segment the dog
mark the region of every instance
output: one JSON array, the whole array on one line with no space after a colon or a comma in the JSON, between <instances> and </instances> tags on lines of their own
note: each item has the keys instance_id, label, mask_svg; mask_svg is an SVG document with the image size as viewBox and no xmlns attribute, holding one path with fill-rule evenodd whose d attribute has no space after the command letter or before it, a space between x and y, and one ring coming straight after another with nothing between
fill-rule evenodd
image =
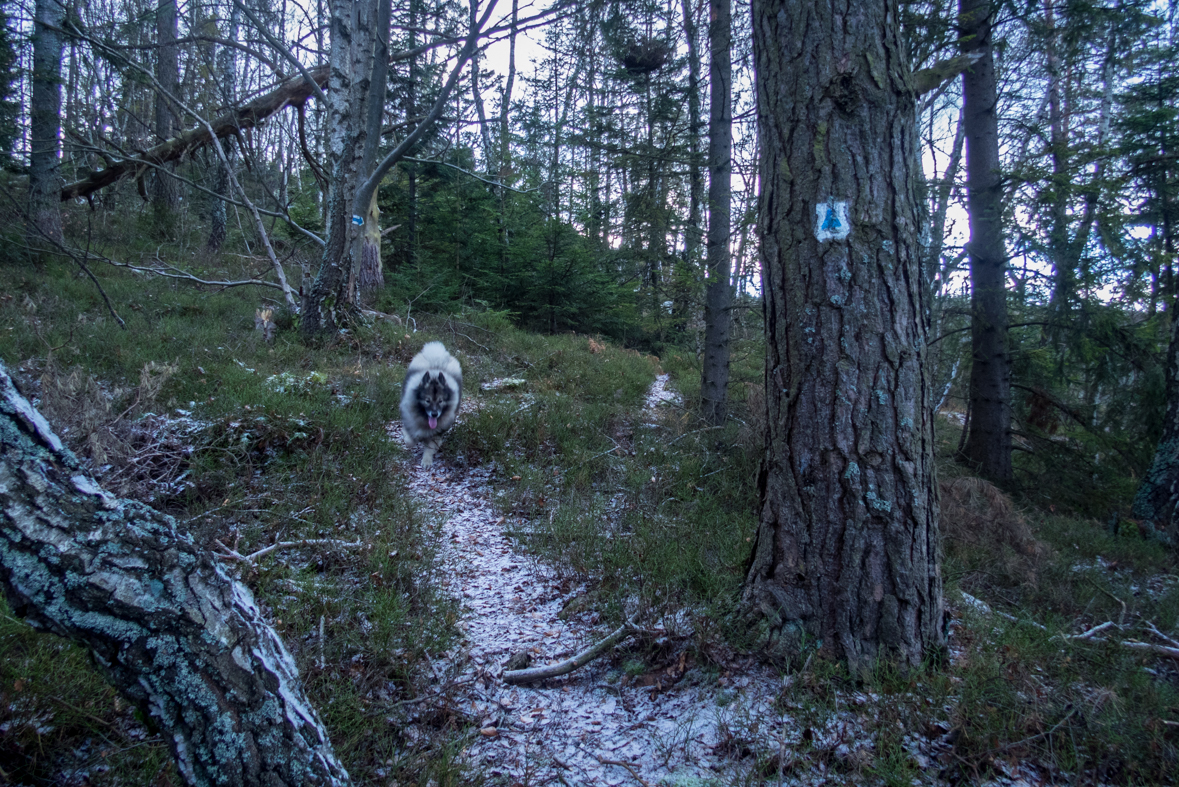
<instances>
[{"instance_id":1,"label":"dog","mask_svg":"<svg viewBox=\"0 0 1179 787\"><path fill-rule=\"evenodd\" d=\"M459 362L450 355L442 342L428 342L412 360L407 370L400 407L402 422L402 440L408 449L419 443L424 444L421 467L430 467L433 463L434 455L444 442L441 435L455 423L462 397L462 371Z\"/></svg>"}]
</instances>

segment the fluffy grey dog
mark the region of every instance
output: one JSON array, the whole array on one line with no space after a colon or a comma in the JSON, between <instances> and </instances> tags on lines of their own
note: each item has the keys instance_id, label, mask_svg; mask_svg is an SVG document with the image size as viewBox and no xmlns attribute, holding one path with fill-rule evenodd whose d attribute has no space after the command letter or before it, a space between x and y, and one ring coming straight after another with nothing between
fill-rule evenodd
<instances>
[{"instance_id":1,"label":"fluffy grey dog","mask_svg":"<svg viewBox=\"0 0 1179 787\"><path fill-rule=\"evenodd\" d=\"M434 455L443 443L441 435L454 424L462 397L462 373L460 363L451 356L441 342L428 342L412 360L407 370L400 407L402 422L402 439L408 449L421 442L424 446L421 466L428 467L433 464Z\"/></svg>"}]
</instances>

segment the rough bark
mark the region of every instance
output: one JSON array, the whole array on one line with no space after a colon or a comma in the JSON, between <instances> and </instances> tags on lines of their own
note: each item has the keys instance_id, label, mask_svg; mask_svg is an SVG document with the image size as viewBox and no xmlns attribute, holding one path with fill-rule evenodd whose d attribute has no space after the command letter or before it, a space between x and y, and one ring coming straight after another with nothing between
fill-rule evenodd
<instances>
[{"instance_id":1,"label":"rough bark","mask_svg":"<svg viewBox=\"0 0 1179 787\"><path fill-rule=\"evenodd\" d=\"M300 325L303 335L309 337L335 332L349 322L346 312L352 305L349 288L352 278L353 249L355 238L350 232L359 166L363 157L366 125L364 120L371 69L371 59L365 68L364 57L367 51L371 57L371 13L375 13L374 2L353 3L342 0L332 0L330 21L331 41L326 126L328 130L327 147L331 164L327 202L325 247L319 271L309 291L304 294Z\"/></svg>"},{"instance_id":2,"label":"rough bark","mask_svg":"<svg viewBox=\"0 0 1179 787\"><path fill-rule=\"evenodd\" d=\"M177 530L173 519L135 501L115 499L84 473L38 412L19 394L0 363L0 581L11 609L38 629L66 637L88 648L107 679L166 731L182 777L193 785L347 785L350 778L335 757L325 728L300 688L293 659L261 614L248 588L230 578L212 555Z\"/></svg>"},{"instance_id":3,"label":"rough bark","mask_svg":"<svg viewBox=\"0 0 1179 787\"><path fill-rule=\"evenodd\" d=\"M45 239L61 244L63 238L60 206L54 196L61 185L59 165L61 115L61 59L63 44L61 30L65 17L65 5L58 0L37 0L35 10L32 87L30 113L29 244L35 247L45 246Z\"/></svg>"},{"instance_id":4,"label":"rough bark","mask_svg":"<svg viewBox=\"0 0 1179 787\"><path fill-rule=\"evenodd\" d=\"M214 199L211 211L210 229L207 246L210 251L216 252L220 250L227 236L227 213L226 200L230 192L230 179L234 165L234 148L226 145L224 149L229 166L218 164L213 190L218 198ZM226 106L234 106L237 100L237 64L236 49L229 45L222 45L217 52L215 60L217 78L220 97ZM236 4L231 7L226 38L229 43L236 43L239 32L239 9Z\"/></svg>"},{"instance_id":5,"label":"rough bark","mask_svg":"<svg viewBox=\"0 0 1179 787\"><path fill-rule=\"evenodd\" d=\"M788 659L812 642L857 672L871 668L879 658L911 667L944 648L943 607L938 548L939 528L933 471L931 402L925 360L929 316L919 233L924 221L915 105L908 58L900 41L897 0L790 2L786 0L754 0L752 11L760 147L759 215L767 337L766 381L767 431L762 473L760 521L746 581L745 599L767 619L772 652Z\"/></svg>"},{"instance_id":6,"label":"rough bark","mask_svg":"<svg viewBox=\"0 0 1179 787\"><path fill-rule=\"evenodd\" d=\"M177 38L177 8L175 0L162 0L157 9L157 31L155 73L157 88L154 105L155 134L160 141L169 141L178 125L172 103L178 97L179 69ZM151 203L159 229L170 230L179 201L178 184L170 173L175 168L175 163L168 163L156 169L152 176Z\"/></svg>"},{"instance_id":7,"label":"rough bark","mask_svg":"<svg viewBox=\"0 0 1179 787\"><path fill-rule=\"evenodd\" d=\"M1006 253L1002 231L1002 189L998 136L996 77L992 52L991 0L959 0L961 45L965 54L982 54L963 75L964 115L966 142L968 207L970 238L967 248L970 266L972 363L969 387L969 419L966 438L958 458L981 474L1003 485L1012 482L1011 437L1011 378L1005 281Z\"/></svg>"},{"instance_id":8,"label":"rough bark","mask_svg":"<svg viewBox=\"0 0 1179 787\"><path fill-rule=\"evenodd\" d=\"M702 415L711 424L721 424L726 418L730 352L729 342L732 294L730 241L731 233L731 159L732 137L731 94L731 0L710 0L710 76L708 225L707 256L708 279L705 301L705 346L702 370Z\"/></svg>"}]
</instances>

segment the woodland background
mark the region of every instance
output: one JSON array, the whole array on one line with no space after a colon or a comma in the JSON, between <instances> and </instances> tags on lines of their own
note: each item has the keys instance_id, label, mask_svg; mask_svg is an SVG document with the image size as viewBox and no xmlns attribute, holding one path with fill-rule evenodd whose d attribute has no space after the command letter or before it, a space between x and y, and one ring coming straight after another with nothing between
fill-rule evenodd
<instances>
[{"instance_id":1,"label":"woodland background","mask_svg":"<svg viewBox=\"0 0 1179 787\"><path fill-rule=\"evenodd\" d=\"M699 401L707 331L719 312L732 317L726 441L709 442L686 420L664 462L700 471L656 499L635 490L638 508L699 523L702 540L682 565L658 546L683 534L652 526L635 555L595 546L562 514L531 544L589 574L635 577L594 591L612 615L629 594L695 610L704 630L724 630L739 580L727 575L754 520L765 372L757 207L757 142L750 18L743 4L732 7L730 102L713 102L707 4L692 2L502 3L497 10L422 0L391 5L387 88L365 119L358 171L400 150L377 187L360 242L379 249L380 266L339 290L370 311L324 344L293 339L308 322L291 307L314 291L333 215L331 184L363 185L329 170L340 122L316 93L328 84L331 9L320 3L45 2L4 4L0 196L12 220L3 225L5 361L38 386L40 404L114 487L202 521L212 537L234 532L259 545L282 515L309 516L305 538L328 531L385 487L354 455L383 456L377 445L343 448L383 404L395 409L390 375L360 366L407 362L414 328L449 338L486 377L525 369L550 401L518 424L490 412L455 440L464 457L524 462L511 505L534 516L592 508L600 484L646 471L601 464L610 443L572 430L573 416L621 419L642 388L639 356L618 356L598 369L569 334L588 334L661 359L691 402ZM972 674L947 677L959 773L975 773L1010 755L1131 782L1156 783L1175 762L1174 669L1128 658L1110 641L1070 665L1041 634L1017 628L1022 618L1080 632L1113 619L1127 632L1174 631L1177 611L1165 517L1144 516L1133 500L1167 436L1179 190L1179 7L1169 2L986 4L987 31L965 35L962 4L900 3L901 29L915 73L929 75L917 99L928 241L923 274L931 305L928 360L943 480L977 470L1015 497L1026 513L989 484L964 502L943 487L943 504L984 507L956 521L997 527L993 541L947 530L947 584L1009 611L1012 629L973 638ZM416 644L390 624L374 634L338 629L329 667L313 634L321 613L295 603L286 630L319 708L337 703L327 722L352 773L380 771L366 728L375 675L392 670L390 703L414 695L415 665L450 634L421 563L429 559L413 513L397 509L403 523L380 566L391 586L323 613L332 621L379 607L394 621L436 618L442 626ZM971 406L979 293L966 242L980 208L968 202L967 137L972 132L953 58L985 39L995 62L997 180L986 218L1002 228L997 302L1004 312L1005 424ZM414 750L399 733L382 740L407 777L463 779L447 736L457 722L443 714L428 723L443 732ZM319 558L254 576L264 598L309 570L346 586L371 568ZM191 439L146 417L201 401L216 428ZM322 366L325 379L306 377L294 406L261 385L261 374ZM46 737L14 698L10 754L24 760ZM709 129L731 125L731 178L710 176ZM306 503L276 491L284 477L296 490L344 467L349 482ZM854 679L806 662L817 708L840 701L819 683ZM30 633L10 632L21 665L53 661ZM902 783L921 769L881 755L872 774ZM998 464L971 450L971 435L1000 434ZM706 287L722 281L727 294L718 311L706 309ZM38 104L38 78L55 88L59 105ZM729 186L730 209L713 212L715 186ZM577 471L555 491L551 468ZM183 136L210 126L221 143ZM719 248L732 256L726 272L709 256ZM886 695L901 686L885 675L875 685ZM112 728L130 724L116 700ZM151 154L179 138L172 159ZM522 63L525 36L540 56ZM1078 687L1081 674L1111 694Z\"/></svg>"}]
</instances>

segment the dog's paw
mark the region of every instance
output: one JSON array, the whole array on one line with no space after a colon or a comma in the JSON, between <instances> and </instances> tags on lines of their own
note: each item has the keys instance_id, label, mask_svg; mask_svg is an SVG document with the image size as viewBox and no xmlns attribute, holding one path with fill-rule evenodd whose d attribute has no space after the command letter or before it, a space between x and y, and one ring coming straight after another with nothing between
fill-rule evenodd
<instances>
[{"instance_id":1,"label":"dog's paw","mask_svg":"<svg viewBox=\"0 0 1179 787\"><path fill-rule=\"evenodd\" d=\"M433 464L435 451L427 447L423 452L421 463L421 467L426 468L431 467Z\"/></svg>"}]
</instances>

